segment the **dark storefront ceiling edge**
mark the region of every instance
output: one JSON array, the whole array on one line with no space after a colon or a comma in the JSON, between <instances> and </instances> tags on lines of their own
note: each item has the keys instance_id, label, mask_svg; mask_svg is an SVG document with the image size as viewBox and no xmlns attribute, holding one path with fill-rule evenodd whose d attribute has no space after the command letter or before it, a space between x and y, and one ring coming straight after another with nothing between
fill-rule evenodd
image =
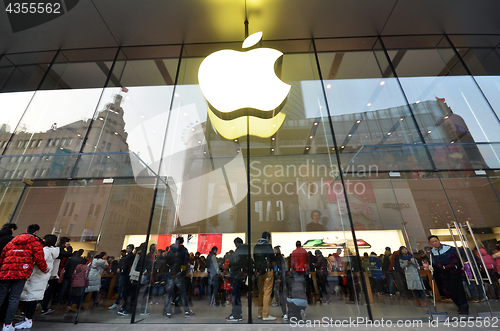
<instances>
[{"instance_id":1,"label":"dark storefront ceiling edge","mask_svg":"<svg viewBox=\"0 0 500 331\"><path fill-rule=\"evenodd\" d=\"M48 50L126 46L239 41L244 40L245 0L167 0L163 1L145 0L117 0L89 1L79 1L71 11L49 22L26 30L13 33L6 13L3 9L0 14L0 53L11 53ZM385 35L454 34L500 34L500 25L497 14L500 10L500 0L486 0L479 2L467 0L444 0L440 1L426 0L413 1L391 0L366 0L350 1L328 0L247 0L247 12L251 32L264 31L264 40L372 36Z\"/></svg>"}]
</instances>

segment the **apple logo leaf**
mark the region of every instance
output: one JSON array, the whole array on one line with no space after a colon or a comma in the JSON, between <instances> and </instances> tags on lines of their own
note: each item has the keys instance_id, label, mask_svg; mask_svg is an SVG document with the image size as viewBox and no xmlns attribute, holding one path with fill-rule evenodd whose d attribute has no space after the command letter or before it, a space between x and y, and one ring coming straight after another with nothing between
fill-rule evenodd
<instances>
[{"instance_id":1,"label":"apple logo leaf","mask_svg":"<svg viewBox=\"0 0 500 331\"><path fill-rule=\"evenodd\" d=\"M248 48L253 46L259 42L262 38L263 33L261 32L257 32L247 37L244 41L242 45L242 48Z\"/></svg>"}]
</instances>

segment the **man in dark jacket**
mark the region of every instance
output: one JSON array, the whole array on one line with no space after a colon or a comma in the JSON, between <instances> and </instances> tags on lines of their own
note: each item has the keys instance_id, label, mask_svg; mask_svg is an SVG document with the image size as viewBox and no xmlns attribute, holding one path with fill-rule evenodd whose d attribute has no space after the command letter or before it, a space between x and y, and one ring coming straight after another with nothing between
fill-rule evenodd
<instances>
[{"instance_id":1,"label":"man in dark jacket","mask_svg":"<svg viewBox=\"0 0 500 331\"><path fill-rule=\"evenodd\" d=\"M248 251L248 245L244 244L241 238L238 237L233 240L236 247L234 254L230 256L229 261L230 259L229 271L228 275L231 285L232 293L231 291L232 299L232 312L230 316L225 319L228 321L242 321L242 309L240 293L245 279L248 273L249 260Z\"/></svg>"},{"instance_id":2,"label":"man in dark jacket","mask_svg":"<svg viewBox=\"0 0 500 331\"><path fill-rule=\"evenodd\" d=\"M13 331L12 321L19 305L19 299L27 279L30 278L33 268L34 262L41 271L46 273L50 271L45 261L43 249L40 239L36 236L40 228L36 223L29 226L25 234L18 235L7 244L0 255L0 302L3 302L8 295L8 304L6 314L4 321L3 330L8 331Z\"/></svg>"},{"instance_id":3,"label":"man in dark jacket","mask_svg":"<svg viewBox=\"0 0 500 331\"><path fill-rule=\"evenodd\" d=\"M446 296L452 299L459 309L458 313L462 315L467 315L469 310L467 299L462 281L462 269L461 258L456 248L451 246L441 244L439 239L436 235L432 235L427 238L433 247L431 251L431 261L432 268L442 270L442 282Z\"/></svg>"},{"instance_id":4,"label":"man in dark jacket","mask_svg":"<svg viewBox=\"0 0 500 331\"><path fill-rule=\"evenodd\" d=\"M327 280L328 274L327 266L327 262L320 250L316 250L315 255L317 260L316 265L316 272L318 283L320 294L322 296L325 303L330 304L330 296L327 289L328 284Z\"/></svg>"},{"instance_id":5,"label":"man in dark jacket","mask_svg":"<svg viewBox=\"0 0 500 331\"><path fill-rule=\"evenodd\" d=\"M276 317L269 315L269 310L271 294L273 285L275 257L273 248L269 242L271 237L270 233L266 231L262 233L262 238L258 239L258 243L254 248L254 254L255 269L259 276L258 284L259 282L258 309L258 318L262 317L262 321L269 321L276 320Z\"/></svg>"},{"instance_id":6,"label":"man in dark jacket","mask_svg":"<svg viewBox=\"0 0 500 331\"><path fill-rule=\"evenodd\" d=\"M131 267L132 267L135 257L133 252L135 248L133 244L129 244L126 248L126 255L120 259L118 269L116 271L120 273L119 280L118 291L118 295L117 299L113 305L108 308L110 310L118 308L120 305L122 298L126 301L127 295L127 291L126 291L128 284L130 281L129 276Z\"/></svg>"},{"instance_id":7,"label":"man in dark jacket","mask_svg":"<svg viewBox=\"0 0 500 331\"><path fill-rule=\"evenodd\" d=\"M8 223L3 225L0 231L0 253L1 253L4 247L14 238L13 233L14 235L15 230L17 230L17 225L13 223Z\"/></svg>"},{"instance_id":8,"label":"man in dark jacket","mask_svg":"<svg viewBox=\"0 0 500 331\"><path fill-rule=\"evenodd\" d=\"M169 278L167 284L166 311L166 318L172 318L172 300L175 286L178 288L180 296L185 312L185 317L187 318L195 315L193 311L189 309L187 295L185 285L185 273L190 260L188 250L182 245L185 240L181 237L177 237L175 245L171 246L166 258L166 261L169 267Z\"/></svg>"},{"instance_id":9,"label":"man in dark jacket","mask_svg":"<svg viewBox=\"0 0 500 331\"><path fill-rule=\"evenodd\" d=\"M395 250L392 254L388 272L392 275L388 276L393 278L399 291L401 297L414 298L411 292L407 290L406 280L404 274L403 270L401 268L399 260L399 250Z\"/></svg>"},{"instance_id":10,"label":"man in dark jacket","mask_svg":"<svg viewBox=\"0 0 500 331\"><path fill-rule=\"evenodd\" d=\"M274 294L279 297L279 304L281 308L282 312L282 317L284 321L288 320L288 316L286 308L287 306L287 298L286 281L290 274L288 268L288 264L284 257L283 257L279 246L275 246L274 251L276 259L275 274L275 283L277 283L277 290Z\"/></svg>"}]
</instances>

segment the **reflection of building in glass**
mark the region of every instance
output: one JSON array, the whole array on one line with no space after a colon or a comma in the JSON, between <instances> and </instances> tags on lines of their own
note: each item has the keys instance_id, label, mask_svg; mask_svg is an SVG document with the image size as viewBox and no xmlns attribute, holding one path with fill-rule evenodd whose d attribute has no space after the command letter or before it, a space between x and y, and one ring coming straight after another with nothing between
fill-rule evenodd
<instances>
[{"instance_id":1,"label":"reflection of building in glass","mask_svg":"<svg viewBox=\"0 0 500 331\"><path fill-rule=\"evenodd\" d=\"M56 178L85 177L89 176L100 177L112 176L113 173L121 173L121 169L128 166L124 164L117 164L114 168L106 165L111 156L107 155L97 155L91 160L85 157L80 161L63 155L71 153L79 153L82 148L82 144L85 138L85 145L84 152L104 153L109 152L128 152L127 135L124 129L123 110L121 106L122 95L115 95L115 101L106 105L106 109L99 112L92 125L92 130L88 131L91 119L74 122L60 127L55 122L48 131L35 133L29 132L24 129L14 133L6 132L0 133L0 147L5 147L10 144L4 155L14 155L16 156L3 158L0 162L0 177L5 179L22 178L36 179L43 178ZM84 167L81 162L92 162L92 167Z\"/></svg>"},{"instance_id":2,"label":"reflection of building in glass","mask_svg":"<svg viewBox=\"0 0 500 331\"><path fill-rule=\"evenodd\" d=\"M130 179L115 179L113 185L104 183L101 178L121 177L131 173L130 157L126 154L113 155L108 153L128 151L127 137L121 104L123 96L116 94L113 102L106 105L97 115L88 134L85 150L100 154L81 157L77 159L69 154L79 152L91 120L74 122L58 128L55 122L47 132L32 133L23 131L15 133L12 140L6 154L15 156L2 158L0 162L0 177L7 179L15 178L48 179L48 181L36 182L31 194L23 202L36 207L32 212L20 211L24 222L38 223L45 231L49 229L60 236L68 236L74 241L95 241L104 218L110 230L104 236L114 245L113 240L123 241L124 235L132 233L147 233L144 225L148 222L151 206L145 201L150 201L154 186L154 181L145 187L133 185ZM19 195L2 196L0 212L7 222L8 215L1 212L9 210L18 202ZM70 186L60 186L57 179L84 178L73 182ZM165 199L165 203L159 203L157 207L173 210L169 199ZM0 141L7 142L12 134L8 132L0 133ZM47 197L56 202L48 204Z\"/></svg>"},{"instance_id":3,"label":"reflection of building in glass","mask_svg":"<svg viewBox=\"0 0 500 331\"><path fill-rule=\"evenodd\" d=\"M422 145L413 148L413 136L418 137L417 130L408 130L405 122L412 121L411 117L400 117L408 107L404 106L367 112L342 115L332 117L338 144L345 147L340 155L343 163L352 221L356 230L376 230L398 228L401 222L401 214L412 221L408 226L419 240L425 240L423 224L428 227L426 212L421 211L423 203L416 204L410 187L399 188L398 195L406 209L392 206L399 205L394 199L394 189L386 187L386 183L369 180L386 178L388 171L400 171L399 179L424 179L426 170L432 171L434 165L441 169L488 168L477 146L449 145L450 142L474 142L462 118L454 113L442 100L418 102L411 105L413 112L426 141L448 144L444 146L433 146L430 155ZM266 228L279 228L291 231L304 231L313 210L319 210L329 220L324 222L330 231L351 228L347 219L347 208L338 177L336 164L332 165L327 153L332 147L327 136L320 130L310 131L327 119L289 120L276 134L275 146L278 156L253 156L251 164L252 200L253 205L252 218L264 223ZM291 148L289 138L308 137L296 143L301 152L310 155L301 159L279 153ZM410 185L424 185L418 181ZM310 146L309 151L303 146ZM319 203L318 198L324 199Z\"/></svg>"}]
</instances>

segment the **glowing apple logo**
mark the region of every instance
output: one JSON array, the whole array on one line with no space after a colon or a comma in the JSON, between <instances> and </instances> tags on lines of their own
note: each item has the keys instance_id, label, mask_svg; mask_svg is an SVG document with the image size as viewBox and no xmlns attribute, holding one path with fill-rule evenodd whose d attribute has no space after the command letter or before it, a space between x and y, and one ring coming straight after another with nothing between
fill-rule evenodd
<instances>
[{"instance_id":1,"label":"glowing apple logo","mask_svg":"<svg viewBox=\"0 0 500 331\"><path fill-rule=\"evenodd\" d=\"M247 120L250 128L250 134L262 137L270 137L277 131L284 121L285 115L280 112L286 102L290 87L276 76L275 65L280 63L283 53L277 50L268 48L257 48L249 51L243 52L231 50L223 50L213 53L204 59L199 68L198 76L200 87L209 104L208 113L212 123L218 132L227 139L234 139L247 134ZM262 39L262 32L258 32L245 39L241 48L251 48Z\"/></svg>"}]
</instances>

